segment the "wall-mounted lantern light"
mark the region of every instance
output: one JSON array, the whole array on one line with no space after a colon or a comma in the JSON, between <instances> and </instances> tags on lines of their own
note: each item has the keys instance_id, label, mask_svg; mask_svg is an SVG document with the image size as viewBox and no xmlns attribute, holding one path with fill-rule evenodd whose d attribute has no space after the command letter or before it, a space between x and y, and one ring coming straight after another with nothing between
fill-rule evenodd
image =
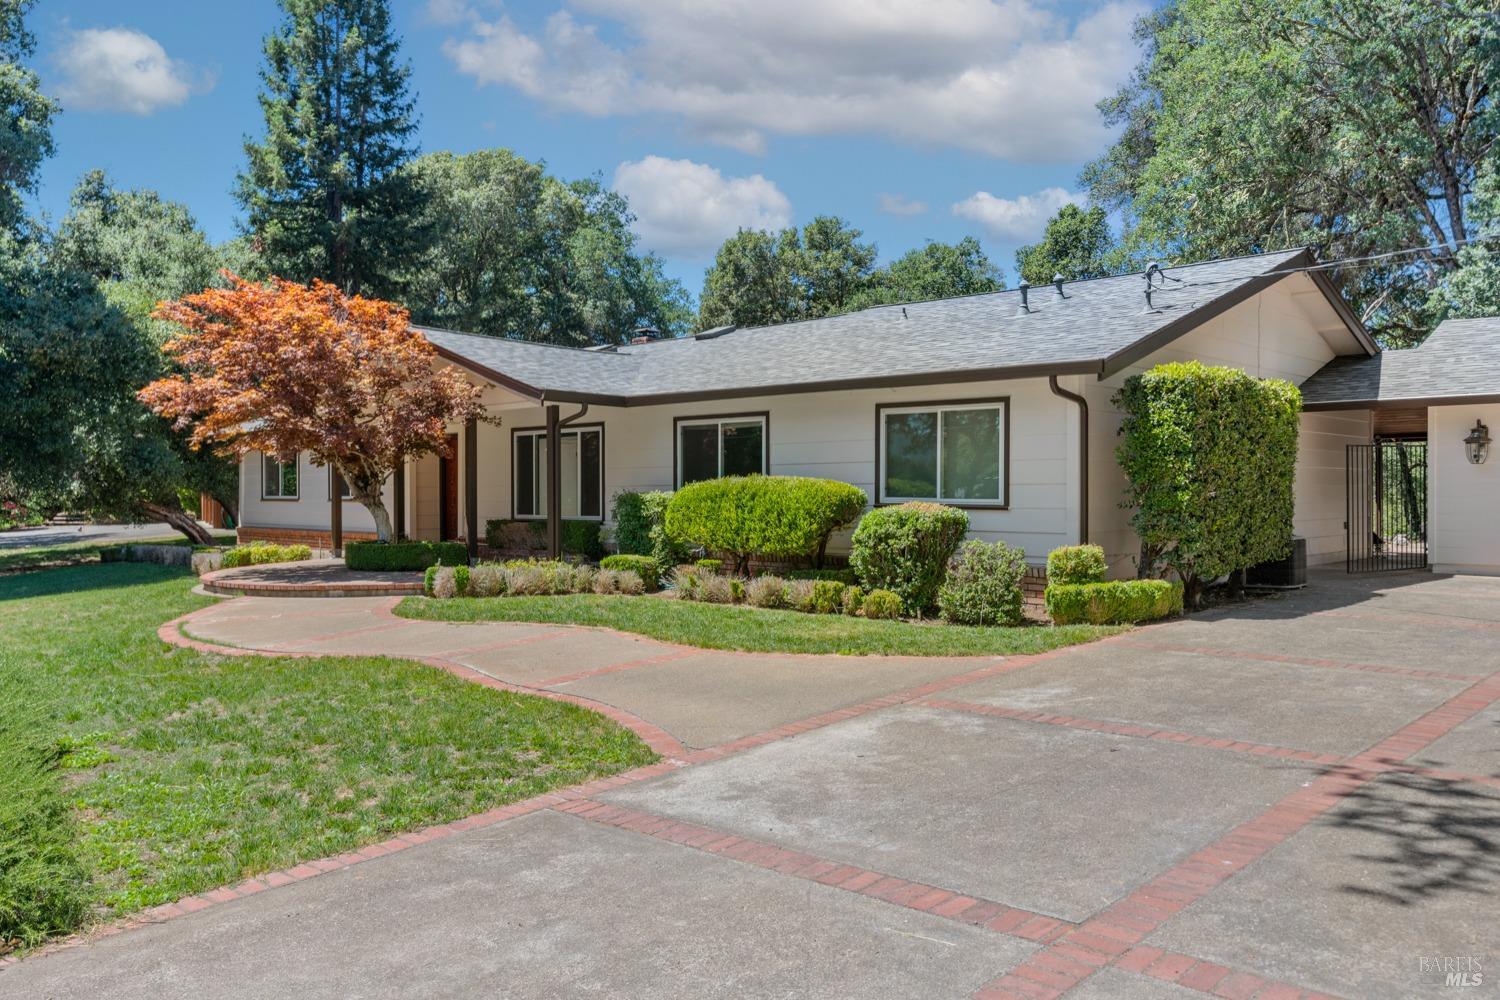
<instances>
[{"instance_id":1,"label":"wall-mounted lantern light","mask_svg":"<svg viewBox=\"0 0 1500 1000\"><path fill-rule=\"evenodd\" d=\"M1468 461L1472 464L1479 465L1486 461L1491 440L1487 427L1482 421L1476 420L1476 424L1464 440Z\"/></svg>"}]
</instances>

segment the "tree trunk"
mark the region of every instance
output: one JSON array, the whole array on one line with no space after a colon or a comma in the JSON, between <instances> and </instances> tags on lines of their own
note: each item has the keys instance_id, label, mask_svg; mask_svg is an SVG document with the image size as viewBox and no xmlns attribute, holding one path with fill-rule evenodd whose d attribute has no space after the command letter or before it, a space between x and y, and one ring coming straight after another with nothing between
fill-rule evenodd
<instances>
[{"instance_id":1,"label":"tree trunk","mask_svg":"<svg viewBox=\"0 0 1500 1000\"><path fill-rule=\"evenodd\" d=\"M142 507L145 512L168 523L195 544L202 545L213 545L216 541L213 535L191 515L179 508L145 502Z\"/></svg>"},{"instance_id":2,"label":"tree trunk","mask_svg":"<svg viewBox=\"0 0 1500 1000\"><path fill-rule=\"evenodd\" d=\"M1228 594L1231 599L1236 601L1243 600L1245 595L1245 588L1246 570L1242 568L1230 572L1228 579Z\"/></svg>"},{"instance_id":3,"label":"tree trunk","mask_svg":"<svg viewBox=\"0 0 1500 1000\"><path fill-rule=\"evenodd\" d=\"M1182 577L1184 588L1184 607L1189 610L1200 610L1202 606L1203 584L1202 580L1195 575L1187 575Z\"/></svg>"},{"instance_id":4,"label":"tree trunk","mask_svg":"<svg viewBox=\"0 0 1500 1000\"><path fill-rule=\"evenodd\" d=\"M237 495L221 496L223 495L210 494L211 498L218 502L223 509L227 512L235 527L238 527L240 522L238 508Z\"/></svg>"}]
</instances>

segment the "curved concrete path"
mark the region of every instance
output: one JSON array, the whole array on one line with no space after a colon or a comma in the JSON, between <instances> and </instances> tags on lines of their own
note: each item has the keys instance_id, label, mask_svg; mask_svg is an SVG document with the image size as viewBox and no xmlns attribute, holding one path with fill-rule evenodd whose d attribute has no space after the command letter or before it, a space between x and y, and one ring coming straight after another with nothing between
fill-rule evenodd
<instances>
[{"instance_id":1,"label":"curved concrete path","mask_svg":"<svg viewBox=\"0 0 1500 1000\"><path fill-rule=\"evenodd\" d=\"M529 625L453 625L395 620L389 600L236 600L201 611L162 637L246 656L225 641L281 654L374 653L414 656L478 682L594 704L635 728L667 753L663 762L150 910L129 930L0 968L0 998L424 997L817 997L1126 1000L1389 998L1448 995L1479 971L1489 987L1500 937L1500 580L1412 575L1360 579L1321 573L1309 591L1134 631L1102 642L1014 660L897 660L707 653L608 632Z\"/></svg>"}]
</instances>

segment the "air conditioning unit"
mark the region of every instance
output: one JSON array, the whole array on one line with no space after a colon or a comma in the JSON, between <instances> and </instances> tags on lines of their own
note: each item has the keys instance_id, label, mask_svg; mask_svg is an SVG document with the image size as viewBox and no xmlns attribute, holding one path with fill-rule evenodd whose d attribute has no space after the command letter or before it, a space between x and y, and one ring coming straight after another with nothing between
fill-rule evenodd
<instances>
[{"instance_id":1,"label":"air conditioning unit","mask_svg":"<svg viewBox=\"0 0 1500 1000\"><path fill-rule=\"evenodd\" d=\"M1294 538L1288 555L1281 559L1262 563L1247 570L1246 585L1260 588L1291 589L1305 587L1307 583L1307 570L1306 539Z\"/></svg>"}]
</instances>

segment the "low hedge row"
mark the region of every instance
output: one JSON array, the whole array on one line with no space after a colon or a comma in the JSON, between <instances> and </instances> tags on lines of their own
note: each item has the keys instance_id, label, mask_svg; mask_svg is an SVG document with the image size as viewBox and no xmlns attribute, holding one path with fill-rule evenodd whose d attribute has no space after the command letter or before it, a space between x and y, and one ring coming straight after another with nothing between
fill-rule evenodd
<instances>
[{"instance_id":1,"label":"low hedge row","mask_svg":"<svg viewBox=\"0 0 1500 1000\"><path fill-rule=\"evenodd\" d=\"M595 570L592 566L555 561L516 560L503 564L486 563L473 566L432 566L427 569L424 584L428 596L439 598L521 596L544 596L582 593L635 595L644 593L646 588L641 577L634 572L606 569Z\"/></svg>"},{"instance_id":2,"label":"low hedge row","mask_svg":"<svg viewBox=\"0 0 1500 1000\"><path fill-rule=\"evenodd\" d=\"M601 569L635 573L640 577L646 589L653 591L659 588L659 570L655 560L651 556L635 554L617 554L606 556L599 561Z\"/></svg>"},{"instance_id":3,"label":"low hedge row","mask_svg":"<svg viewBox=\"0 0 1500 1000\"><path fill-rule=\"evenodd\" d=\"M468 566L468 550L462 542L405 541L401 542L350 542L345 545L345 563L350 570L377 571L421 571L432 565Z\"/></svg>"},{"instance_id":4,"label":"low hedge row","mask_svg":"<svg viewBox=\"0 0 1500 1000\"><path fill-rule=\"evenodd\" d=\"M817 614L840 614L875 619L900 617L901 599L889 591L876 590L867 594L863 588L832 579L786 579L772 575L762 575L747 581L706 571L698 565L683 565L674 570L673 581L680 599L715 604L747 603L752 606L769 609L785 609Z\"/></svg>"},{"instance_id":5,"label":"low hedge row","mask_svg":"<svg viewBox=\"0 0 1500 1000\"><path fill-rule=\"evenodd\" d=\"M306 560L310 559L312 554L309 546L300 544L280 545L264 542L254 542L236 547L224 552L221 567L228 568Z\"/></svg>"},{"instance_id":6,"label":"low hedge row","mask_svg":"<svg viewBox=\"0 0 1500 1000\"><path fill-rule=\"evenodd\" d=\"M547 547L547 525L545 520L532 520L490 519L485 522L485 542L488 547L502 551L519 549L524 551L543 552ZM564 553L577 555L596 560L604 553L600 524L594 521L564 520L562 526L562 548Z\"/></svg>"},{"instance_id":7,"label":"low hedge row","mask_svg":"<svg viewBox=\"0 0 1500 1000\"><path fill-rule=\"evenodd\" d=\"M1080 624L1129 624L1153 620L1181 613L1183 609L1183 586L1180 582L1159 580L1130 580L1077 584L1049 584L1044 594L1048 613L1057 625Z\"/></svg>"},{"instance_id":8,"label":"low hedge row","mask_svg":"<svg viewBox=\"0 0 1500 1000\"><path fill-rule=\"evenodd\" d=\"M1053 584L1085 584L1103 582L1108 569L1103 548L1097 545L1086 545L1060 546L1049 553L1047 561L1047 581Z\"/></svg>"}]
</instances>

